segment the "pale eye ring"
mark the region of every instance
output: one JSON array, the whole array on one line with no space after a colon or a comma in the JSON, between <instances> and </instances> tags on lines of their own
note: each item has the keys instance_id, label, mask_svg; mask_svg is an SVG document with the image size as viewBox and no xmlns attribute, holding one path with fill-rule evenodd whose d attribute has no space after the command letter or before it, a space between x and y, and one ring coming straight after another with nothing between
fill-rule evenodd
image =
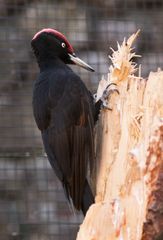
<instances>
[{"instance_id":1,"label":"pale eye ring","mask_svg":"<svg viewBox=\"0 0 163 240\"><path fill-rule=\"evenodd\" d=\"M66 45L63 41L61 45L64 49L66 46Z\"/></svg>"}]
</instances>

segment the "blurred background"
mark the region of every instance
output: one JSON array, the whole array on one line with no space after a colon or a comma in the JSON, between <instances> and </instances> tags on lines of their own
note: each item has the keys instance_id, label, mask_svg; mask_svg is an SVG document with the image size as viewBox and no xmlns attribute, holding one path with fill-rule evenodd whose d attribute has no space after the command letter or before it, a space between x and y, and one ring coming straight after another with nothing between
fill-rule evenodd
<instances>
[{"instance_id":1,"label":"blurred background","mask_svg":"<svg viewBox=\"0 0 163 240\"><path fill-rule=\"evenodd\" d=\"M141 28L141 33L135 47L137 54L141 54L142 58L138 59L138 63L142 65L142 76L147 78L149 71L162 67L163 57L163 0L82 0L0 0L0 240L71 240L75 239L78 228L83 218L81 213L74 215L69 208L64 196L62 188L55 176L48 162L42 146L40 134L35 125L32 113L32 87L38 72L38 68L30 47L30 42L34 34L40 29L49 27L54 28L64 33L72 44L77 55L94 67L96 73L89 73L77 67L72 68L78 73L92 91L95 92L98 82L102 76L107 74L109 65L109 60L108 56L111 52L110 47L116 48L116 41L120 42L138 29Z\"/></svg>"}]
</instances>

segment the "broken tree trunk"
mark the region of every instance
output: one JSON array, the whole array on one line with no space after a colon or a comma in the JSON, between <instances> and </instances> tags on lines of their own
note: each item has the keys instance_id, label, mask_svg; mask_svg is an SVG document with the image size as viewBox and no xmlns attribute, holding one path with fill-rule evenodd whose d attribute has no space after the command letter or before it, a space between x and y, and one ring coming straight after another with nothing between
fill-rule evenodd
<instances>
[{"instance_id":1,"label":"broken tree trunk","mask_svg":"<svg viewBox=\"0 0 163 240\"><path fill-rule=\"evenodd\" d=\"M102 110L99 122L97 127L96 142L96 156L97 154L95 175L92 180L96 183L96 202L90 207L78 233L77 240L114 240L118 239L125 240L146 240L163 239L163 72L159 70L157 73L150 73L148 80L134 76L135 70L135 65L131 60L135 54L131 53L132 49L131 46L139 33L136 33L131 36L126 43L125 39L121 47L118 44L118 50L113 52L112 63L107 81L103 80L100 84L97 94L97 101L104 87L111 82L116 83L120 94L116 92L112 93L109 102L109 106L112 110Z\"/></svg>"}]
</instances>

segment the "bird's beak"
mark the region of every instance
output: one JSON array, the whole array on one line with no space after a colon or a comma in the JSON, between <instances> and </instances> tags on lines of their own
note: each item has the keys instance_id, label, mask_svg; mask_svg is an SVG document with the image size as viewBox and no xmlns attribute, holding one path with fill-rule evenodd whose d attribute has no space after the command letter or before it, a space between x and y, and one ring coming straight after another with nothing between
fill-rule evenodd
<instances>
[{"instance_id":1,"label":"bird's beak","mask_svg":"<svg viewBox=\"0 0 163 240\"><path fill-rule=\"evenodd\" d=\"M71 61L75 64L89 71L90 71L94 72L95 70L90 66L79 58L75 56L75 54L73 54L73 55L68 53L69 56Z\"/></svg>"}]
</instances>

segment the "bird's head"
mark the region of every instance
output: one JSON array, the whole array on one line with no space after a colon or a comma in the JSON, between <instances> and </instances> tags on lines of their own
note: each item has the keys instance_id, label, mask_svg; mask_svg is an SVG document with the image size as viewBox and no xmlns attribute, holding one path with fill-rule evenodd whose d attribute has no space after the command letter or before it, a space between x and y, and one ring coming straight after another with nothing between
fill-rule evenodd
<instances>
[{"instance_id":1,"label":"bird's head","mask_svg":"<svg viewBox=\"0 0 163 240\"><path fill-rule=\"evenodd\" d=\"M80 66L90 71L94 71L94 69L75 55L74 50L70 43L69 42L63 34L53 29L48 28L40 31L35 34L31 42L31 45L33 49L38 62L50 59L60 58L64 63L69 64L75 64Z\"/></svg>"}]
</instances>

